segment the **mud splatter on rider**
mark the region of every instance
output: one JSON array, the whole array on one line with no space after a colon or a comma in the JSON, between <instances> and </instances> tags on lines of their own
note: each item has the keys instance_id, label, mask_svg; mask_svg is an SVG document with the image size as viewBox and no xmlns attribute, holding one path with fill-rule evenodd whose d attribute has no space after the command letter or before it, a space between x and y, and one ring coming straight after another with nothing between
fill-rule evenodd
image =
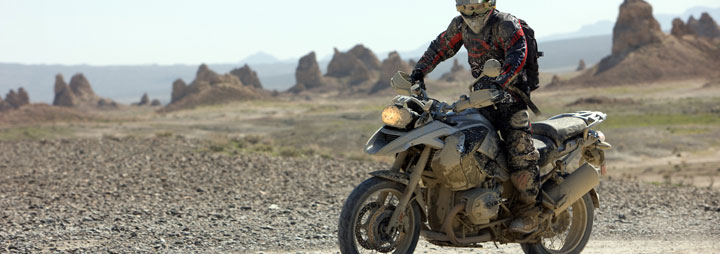
<instances>
[{"instance_id":1,"label":"mud splatter on rider","mask_svg":"<svg viewBox=\"0 0 720 254\"><path fill-rule=\"evenodd\" d=\"M519 20L510 14L496 10L496 0L456 0L456 8L461 14L453 19L446 31L442 32L431 44L415 67L411 75L413 82L420 81L440 63L452 57L464 46L468 52L468 59L473 77L478 78L482 72L483 64L490 59L498 59L503 65L501 75L491 80L484 80L475 84L474 89L486 89L492 86L506 90L510 86L514 86L529 96L530 90L525 69L528 58L528 43ZM530 129L528 106L517 94L508 91L503 98L496 103L496 107L481 109L481 113L490 119L504 138L509 156L509 165L512 172L511 177L513 184L520 194L517 205L513 209L518 218L511 222L510 230L521 233L530 233L537 229L539 210L537 200L539 188L539 170L537 164L539 153L534 147Z\"/></svg>"}]
</instances>

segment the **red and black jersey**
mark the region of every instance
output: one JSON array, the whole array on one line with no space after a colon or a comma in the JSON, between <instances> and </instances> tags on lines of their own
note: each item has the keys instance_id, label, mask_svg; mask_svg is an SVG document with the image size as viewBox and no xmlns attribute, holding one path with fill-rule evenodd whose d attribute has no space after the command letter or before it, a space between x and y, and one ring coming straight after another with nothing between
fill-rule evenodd
<instances>
[{"instance_id":1,"label":"red and black jersey","mask_svg":"<svg viewBox=\"0 0 720 254\"><path fill-rule=\"evenodd\" d=\"M454 18L446 31L442 33L433 41L415 67L426 74L430 73L439 63L448 59L455 55L460 49L464 45L468 52L468 61L474 78L480 77L484 63L490 59L498 59L503 65L501 75L496 78L495 83L504 87L515 82L516 78L523 70L527 57L527 42L519 20L512 15L494 10L484 28L477 35L466 24L461 16Z\"/></svg>"}]
</instances>

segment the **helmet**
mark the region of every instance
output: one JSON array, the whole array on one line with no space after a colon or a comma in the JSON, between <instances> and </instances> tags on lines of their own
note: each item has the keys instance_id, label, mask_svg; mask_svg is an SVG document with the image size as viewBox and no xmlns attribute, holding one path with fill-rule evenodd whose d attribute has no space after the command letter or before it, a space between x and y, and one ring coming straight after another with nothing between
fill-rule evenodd
<instances>
[{"instance_id":1,"label":"helmet","mask_svg":"<svg viewBox=\"0 0 720 254\"><path fill-rule=\"evenodd\" d=\"M493 10L496 8L496 0L456 0L456 6L457 10L461 13L463 19L473 32L479 33L484 26Z\"/></svg>"}]
</instances>

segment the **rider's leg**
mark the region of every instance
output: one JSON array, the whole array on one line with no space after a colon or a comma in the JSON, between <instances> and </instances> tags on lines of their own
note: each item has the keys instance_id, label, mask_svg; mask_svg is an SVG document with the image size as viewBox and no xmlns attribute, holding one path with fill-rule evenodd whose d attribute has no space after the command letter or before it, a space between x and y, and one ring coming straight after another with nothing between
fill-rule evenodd
<instances>
[{"instance_id":1,"label":"rider's leg","mask_svg":"<svg viewBox=\"0 0 720 254\"><path fill-rule=\"evenodd\" d=\"M510 230L515 232L524 233L529 233L535 231L538 225L538 216L540 211L537 205L537 198L539 191L539 181L540 175L537 163L540 154L534 146L530 128L529 114L527 110L521 110L512 114L509 120L509 127L503 133L509 157L509 166L511 170L511 180L514 186L519 191L519 196L516 204L513 210L517 218L511 222Z\"/></svg>"}]
</instances>

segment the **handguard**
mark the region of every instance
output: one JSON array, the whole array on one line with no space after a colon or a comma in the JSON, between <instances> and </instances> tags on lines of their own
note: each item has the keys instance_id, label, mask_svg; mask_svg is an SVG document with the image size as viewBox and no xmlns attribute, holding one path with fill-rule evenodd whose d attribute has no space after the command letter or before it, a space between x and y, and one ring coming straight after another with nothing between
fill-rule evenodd
<instances>
[{"instance_id":1,"label":"handguard","mask_svg":"<svg viewBox=\"0 0 720 254\"><path fill-rule=\"evenodd\" d=\"M495 89L483 89L470 92L469 96L463 96L463 98L456 102L453 110L456 112L460 112L470 108L482 108L494 105L496 101L503 98L503 91Z\"/></svg>"}]
</instances>

